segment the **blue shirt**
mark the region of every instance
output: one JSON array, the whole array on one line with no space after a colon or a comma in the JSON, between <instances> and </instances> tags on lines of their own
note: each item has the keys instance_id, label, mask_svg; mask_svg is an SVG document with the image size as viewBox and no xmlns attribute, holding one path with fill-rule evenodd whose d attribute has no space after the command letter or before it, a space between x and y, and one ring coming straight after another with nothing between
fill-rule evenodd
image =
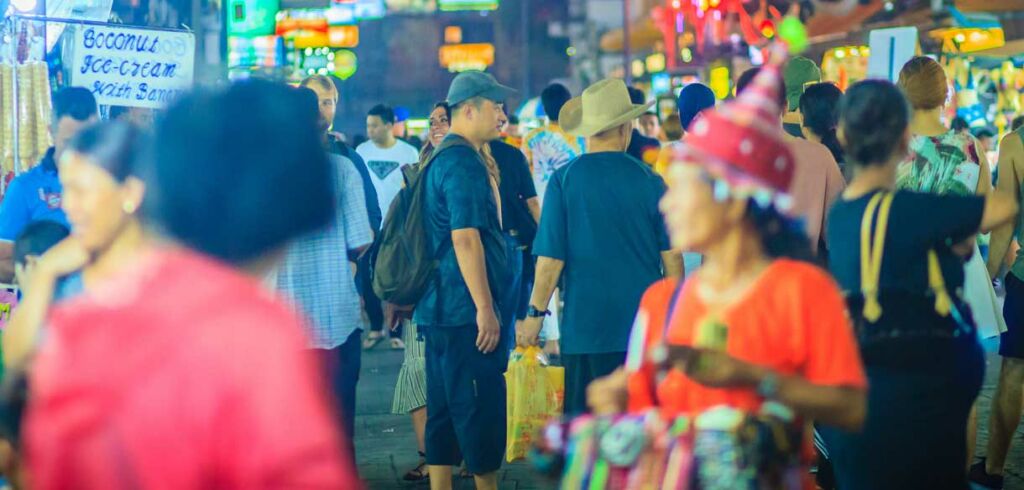
<instances>
[{"instance_id":1,"label":"blue shirt","mask_svg":"<svg viewBox=\"0 0 1024 490\"><path fill-rule=\"evenodd\" d=\"M473 148L459 145L442 150L426 168L424 176L424 219L429 243L439 261L437 281L433 281L415 309L414 318L418 325L448 327L476 325L476 308L458 265L451 237L452 231L473 228L479 230L484 249L487 274L493 300L496 307L501 308L497 303L501 286L508 283L506 245L501 232L497 207L487 171L480 156ZM450 135L445 138L462 138L457 135Z\"/></svg>"},{"instance_id":2,"label":"blue shirt","mask_svg":"<svg viewBox=\"0 0 1024 490\"><path fill-rule=\"evenodd\" d=\"M330 154L336 173L336 221L326 228L299 239L289 247L285 260L277 275L277 288L294 300L311 323L312 348L332 349L344 343L362 324L360 302L348 257L348 251L358 249L371 243L372 239L360 177L351 161L339 155Z\"/></svg>"},{"instance_id":3,"label":"blue shirt","mask_svg":"<svg viewBox=\"0 0 1024 490\"><path fill-rule=\"evenodd\" d=\"M557 259L565 262L563 273L565 303L560 343L563 354L587 354L625 352L634 317L644 291L663 276L661 253L670 249L664 221L657 205L666 189L663 180L648 166L623 152L587 153L557 171L548 184L540 225L534 244L534 255Z\"/></svg>"},{"instance_id":4,"label":"blue shirt","mask_svg":"<svg viewBox=\"0 0 1024 490\"><path fill-rule=\"evenodd\" d=\"M41 220L51 220L70 227L65 214L61 207L62 186L59 180L55 161L53 157L54 151L52 147L37 166L13 179L8 187L0 204L0 240L13 241L29 223Z\"/></svg>"}]
</instances>

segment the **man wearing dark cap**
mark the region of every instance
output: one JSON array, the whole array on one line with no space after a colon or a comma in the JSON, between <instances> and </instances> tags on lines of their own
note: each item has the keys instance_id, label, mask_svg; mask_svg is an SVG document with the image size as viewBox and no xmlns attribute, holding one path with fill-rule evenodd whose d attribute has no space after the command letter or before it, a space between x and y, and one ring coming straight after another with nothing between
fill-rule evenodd
<instances>
[{"instance_id":1,"label":"man wearing dark cap","mask_svg":"<svg viewBox=\"0 0 1024 490\"><path fill-rule=\"evenodd\" d=\"M693 122L702 112L715 106L716 100L714 93L708 86L700 83L692 83L682 87L677 100L677 109L684 137L686 132ZM662 150L654 167L656 173L665 178L672 154L672 145L666 145Z\"/></svg>"},{"instance_id":2,"label":"man wearing dark cap","mask_svg":"<svg viewBox=\"0 0 1024 490\"><path fill-rule=\"evenodd\" d=\"M479 489L497 489L497 473L503 457L506 440L506 390L503 376L508 350L502 331L500 308L501 289L508 284L506 244L501 231L501 210L496 175L491 175L479 152L482 146L500 136L499 128L504 121L503 101L515 92L484 72L465 72L454 78L447 97L452 113L450 133L437 148L424 173L424 220L428 242L438 260L437 276L415 308L414 319L425 336L427 391L426 458L433 490L451 489L452 467L464 460Z\"/></svg>"}]
</instances>

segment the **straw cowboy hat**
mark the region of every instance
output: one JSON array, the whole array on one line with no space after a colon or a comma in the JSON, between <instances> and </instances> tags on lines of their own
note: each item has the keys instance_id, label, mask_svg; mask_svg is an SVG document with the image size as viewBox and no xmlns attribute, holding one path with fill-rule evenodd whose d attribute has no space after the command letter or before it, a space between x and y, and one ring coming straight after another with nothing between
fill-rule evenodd
<instances>
[{"instance_id":1,"label":"straw cowboy hat","mask_svg":"<svg viewBox=\"0 0 1024 490\"><path fill-rule=\"evenodd\" d=\"M594 84L587 88L580 97L573 98L564 105L559 114L559 123L564 131L574 136L589 137L607 130L624 124L637 118L655 103L654 102L638 105L632 105L627 87L623 81L618 79L605 79Z\"/></svg>"}]
</instances>

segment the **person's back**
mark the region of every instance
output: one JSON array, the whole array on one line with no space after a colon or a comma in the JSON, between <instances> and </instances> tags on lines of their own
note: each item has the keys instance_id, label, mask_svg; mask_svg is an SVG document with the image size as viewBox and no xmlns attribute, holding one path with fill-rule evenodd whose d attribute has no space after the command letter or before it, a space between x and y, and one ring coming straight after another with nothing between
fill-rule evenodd
<instances>
[{"instance_id":1,"label":"person's back","mask_svg":"<svg viewBox=\"0 0 1024 490\"><path fill-rule=\"evenodd\" d=\"M841 194L846 184L838 165L829 149L822 144L803 139L789 137L787 142L796 160L796 170L790 193L793 198L792 214L805 219L806 233L814 250L820 249L819 244L823 241L829 210Z\"/></svg>"},{"instance_id":2,"label":"person's back","mask_svg":"<svg viewBox=\"0 0 1024 490\"><path fill-rule=\"evenodd\" d=\"M306 486L325 488L351 488L358 483L346 478L339 433L324 428L334 427L325 396L315 383L293 383L318 377L315 358L306 354L300 319L266 293L257 282L190 252L174 251L151 254L132 271L105 285L102 301L72 300L56 308L49 317L51 339L40 351L32 378L33 395L25 430L34 488L116 489L121 488L260 488ZM288 413L292 419L286 424L267 424L261 413ZM73 352L61 347L75 344Z\"/></svg>"},{"instance_id":3,"label":"person's back","mask_svg":"<svg viewBox=\"0 0 1024 490\"><path fill-rule=\"evenodd\" d=\"M911 142L909 155L899 167L897 179L897 186L902 189L941 194L970 195L976 194L980 178L989 174L986 168L982 168L982 163L988 164L978 149L977 143L972 135L951 131L937 136L915 136Z\"/></svg>"},{"instance_id":4,"label":"person's back","mask_svg":"<svg viewBox=\"0 0 1024 490\"><path fill-rule=\"evenodd\" d=\"M570 135L563 130L559 124L559 115L562 108L572 97L567 88L559 84L550 84L541 94L542 104L550 123L543 127L534 129L523 138L522 149L531 167L536 190L542 204L548 182L554 172L585 152L586 143L584 138Z\"/></svg>"},{"instance_id":5,"label":"person's back","mask_svg":"<svg viewBox=\"0 0 1024 490\"><path fill-rule=\"evenodd\" d=\"M565 303L562 351L568 354L625 350L632 315L645 289L662 276L661 251L669 249L665 240L663 220L658 209L658 201L665 192L665 184L647 165L623 153L604 152L586 154L555 173L549 186L551 201L546 203L542 219L556 220L551 228L566 233L562 258L565 262Z\"/></svg>"}]
</instances>

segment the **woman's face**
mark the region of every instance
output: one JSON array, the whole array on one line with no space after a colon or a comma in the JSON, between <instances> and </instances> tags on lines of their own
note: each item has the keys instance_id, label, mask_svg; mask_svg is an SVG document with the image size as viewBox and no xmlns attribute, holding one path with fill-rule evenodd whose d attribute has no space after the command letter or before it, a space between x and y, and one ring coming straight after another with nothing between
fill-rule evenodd
<instances>
[{"instance_id":1,"label":"woman's face","mask_svg":"<svg viewBox=\"0 0 1024 490\"><path fill-rule=\"evenodd\" d=\"M713 185L704 170L691 162L671 165L668 175L668 190L660 202L660 208L665 217L673 249L695 252L703 252L723 239L729 230L736 225L735 201L718 202L714 197Z\"/></svg>"},{"instance_id":2,"label":"woman's face","mask_svg":"<svg viewBox=\"0 0 1024 490\"><path fill-rule=\"evenodd\" d=\"M450 122L444 107L438 107L431 112L429 122L429 129L428 138L432 146L436 147L440 145L441 141L448 134L450 127Z\"/></svg>"},{"instance_id":3,"label":"woman's face","mask_svg":"<svg viewBox=\"0 0 1024 490\"><path fill-rule=\"evenodd\" d=\"M72 233L89 252L98 252L110 245L133 215L141 202L141 183L134 179L129 179L124 184L119 183L105 170L94 162L91 158L80 153L69 150L60 161L60 180L63 187L62 206L71 225Z\"/></svg>"}]
</instances>

